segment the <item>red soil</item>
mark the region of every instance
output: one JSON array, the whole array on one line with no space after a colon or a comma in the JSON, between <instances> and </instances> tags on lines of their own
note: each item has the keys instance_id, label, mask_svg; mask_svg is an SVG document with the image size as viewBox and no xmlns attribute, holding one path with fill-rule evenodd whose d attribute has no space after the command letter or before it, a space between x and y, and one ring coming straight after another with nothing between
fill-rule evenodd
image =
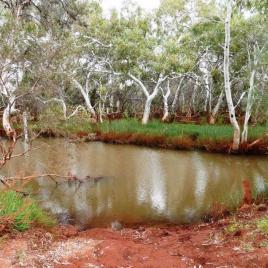
<instances>
[{"instance_id":1,"label":"red soil","mask_svg":"<svg viewBox=\"0 0 268 268\"><path fill-rule=\"evenodd\" d=\"M103 133L97 130L95 138L94 136L84 140L87 141L100 141L108 143L121 144L128 144L145 146L150 147L164 148L168 149L183 150L191 150L195 149L210 152L220 153L251 154L267 154L268 146L267 140L261 140L255 144L251 145L253 141L249 141L248 144L242 144L238 151L232 152L231 148L232 146L232 142L223 140L222 141L208 140L198 140L196 136L176 137L173 138L164 136L156 135L148 135L136 133L112 133L114 132Z\"/></svg>"},{"instance_id":2,"label":"red soil","mask_svg":"<svg viewBox=\"0 0 268 268\"><path fill-rule=\"evenodd\" d=\"M23 234L10 234L1 238L0 251L0 268L17 267L65 267L69 268L82 267L103 267L107 268L128 267L150 267L154 268L193 267L268 267L268 237L256 229L256 220L266 215L267 205L257 206L244 205L234 217L228 217L215 222L183 226L138 226L130 228L123 228L120 232L106 228L94 228L84 231L79 231L73 226L59 226L52 230L33 229ZM231 227L235 224L236 228Z\"/></svg>"}]
</instances>

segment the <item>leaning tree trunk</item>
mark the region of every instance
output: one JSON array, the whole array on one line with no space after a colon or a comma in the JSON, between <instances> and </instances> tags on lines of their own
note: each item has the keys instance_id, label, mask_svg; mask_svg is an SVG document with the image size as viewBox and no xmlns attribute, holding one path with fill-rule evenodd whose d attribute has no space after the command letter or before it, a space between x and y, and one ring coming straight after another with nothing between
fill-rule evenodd
<instances>
[{"instance_id":1,"label":"leaning tree trunk","mask_svg":"<svg viewBox=\"0 0 268 268\"><path fill-rule=\"evenodd\" d=\"M172 106L172 112L175 113L177 101L178 101L179 94L182 87L182 82L183 84L184 77L182 77L180 81L176 90L175 94L172 104L171 108Z\"/></svg>"},{"instance_id":2,"label":"leaning tree trunk","mask_svg":"<svg viewBox=\"0 0 268 268\"><path fill-rule=\"evenodd\" d=\"M142 124L144 124L144 125L148 123L150 114L151 106L151 104L153 99L150 95L149 97L147 97L145 104L145 106L142 120Z\"/></svg>"},{"instance_id":3,"label":"leaning tree trunk","mask_svg":"<svg viewBox=\"0 0 268 268\"><path fill-rule=\"evenodd\" d=\"M92 117L94 122L96 119L96 113L91 103L91 101L90 99L87 85L86 84L85 88L75 79L73 77L72 81L74 84L79 90L84 99L86 107L87 110Z\"/></svg>"},{"instance_id":4,"label":"leaning tree trunk","mask_svg":"<svg viewBox=\"0 0 268 268\"><path fill-rule=\"evenodd\" d=\"M4 110L2 120L3 127L7 136L14 139L16 138L16 134L15 130L12 125L11 122L11 117L13 113L14 115L16 111L15 106L15 96L12 94L13 95L9 96L8 101L9 102L7 106Z\"/></svg>"},{"instance_id":5,"label":"leaning tree trunk","mask_svg":"<svg viewBox=\"0 0 268 268\"><path fill-rule=\"evenodd\" d=\"M224 95L224 91L222 90L219 97L216 105L212 111L209 117L209 124L215 124L216 122L217 115L218 113L223 100Z\"/></svg>"},{"instance_id":6,"label":"leaning tree trunk","mask_svg":"<svg viewBox=\"0 0 268 268\"><path fill-rule=\"evenodd\" d=\"M240 145L240 128L236 118L235 109L233 103L231 90L230 79L229 67L230 45L230 28L232 9L232 5L231 1L233 0L228 0L227 3L227 9L225 25L225 35L224 56L224 74L225 92L229 113L230 121L232 125L234 130L233 139L232 149L234 150L238 150Z\"/></svg>"},{"instance_id":7,"label":"leaning tree trunk","mask_svg":"<svg viewBox=\"0 0 268 268\"><path fill-rule=\"evenodd\" d=\"M10 106L8 105L4 110L2 120L3 127L7 136L10 137L12 137L15 132L15 131L12 126L10 121L11 115Z\"/></svg>"}]
</instances>

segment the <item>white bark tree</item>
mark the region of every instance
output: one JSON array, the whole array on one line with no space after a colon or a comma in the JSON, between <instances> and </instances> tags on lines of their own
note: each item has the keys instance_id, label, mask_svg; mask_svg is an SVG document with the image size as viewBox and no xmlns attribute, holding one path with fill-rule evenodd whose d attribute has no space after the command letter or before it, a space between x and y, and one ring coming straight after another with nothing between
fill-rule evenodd
<instances>
[{"instance_id":1,"label":"white bark tree","mask_svg":"<svg viewBox=\"0 0 268 268\"><path fill-rule=\"evenodd\" d=\"M142 120L142 124L147 124L149 120L150 113L152 101L154 100L158 93L160 89L161 84L166 80L167 76L163 76L163 74L160 74L157 82L154 88L152 93L150 94L148 89L147 88L141 80L135 76L131 74L128 74L128 75L135 83L139 85L140 88L146 97L146 99L144 111Z\"/></svg>"},{"instance_id":2,"label":"white bark tree","mask_svg":"<svg viewBox=\"0 0 268 268\"><path fill-rule=\"evenodd\" d=\"M90 71L87 75L85 84L83 87L82 84L77 81L77 79L73 78L71 78L71 80L73 84L80 92L84 99L86 108L87 110L95 121L96 117L96 113L91 103L89 92L89 78L91 74L91 72Z\"/></svg>"},{"instance_id":3,"label":"white bark tree","mask_svg":"<svg viewBox=\"0 0 268 268\"><path fill-rule=\"evenodd\" d=\"M259 47L257 43L253 45L253 60L251 70L249 85L247 100L247 103L245 116L243 130L241 140L242 143L244 143L248 141L248 123L252 113L252 107L254 103L254 95L255 91L254 87L256 71L258 63L258 55L260 55L264 47L261 49L259 49ZM250 51L248 51L249 59L249 65L250 67L251 63Z\"/></svg>"},{"instance_id":4,"label":"white bark tree","mask_svg":"<svg viewBox=\"0 0 268 268\"><path fill-rule=\"evenodd\" d=\"M210 115L212 108L211 109L212 96L212 81L211 74L210 70L211 68L209 60L210 54L209 56L208 48L207 48L205 53L201 58L199 64L199 68L201 72L203 77L203 81L205 88L205 95L204 112L208 112Z\"/></svg>"},{"instance_id":5,"label":"white bark tree","mask_svg":"<svg viewBox=\"0 0 268 268\"><path fill-rule=\"evenodd\" d=\"M24 138L24 142L28 143L29 142L29 138L28 123L28 113L29 112L25 111L23 113L23 126Z\"/></svg>"},{"instance_id":6,"label":"white bark tree","mask_svg":"<svg viewBox=\"0 0 268 268\"><path fill-rule=\"evenodd\" d=\"M161 87L162 94L163 98L164 107L164 111L162 119L162 121L166 121L168 118L169 114L168 99L171 93L169 80L167 81L166 92L163 91L165 90Z\"/></svg>"},{"instance_id":7,"label":"white bark tree","mask_svg":"<svg viewBox=\"0 0 268 268\"><path fill-rule=\"evenodd\" d=\"M230 121L232 125L234 130L233 139L232 149L234 150L238 150L240 145L240 127L236 118L235 108L233 102L231 89L230 76L230 41L231 43L230 27L232 11L232 0L227 0L227 6L225 24L225 34L224 55L224 82L226 99L229 113Z\"/></svg>"},{"instance_id":8,"label":"white bark tree","mask_svg":"<svg viewBox=\"0 0 268 268\"><path fill-rule=\"evenodd\" d=\"M7 136L12 137L15 133L15 131L11 123L11 116L17 113L18 111L15 106L16 104L16 97L15 93L18 88L23 76L23 72L21 67L17 64L12 63L10 60L6 60L4 64L1 66L0 79L0 90L1 94L5 96L7 103L3 113L2 124Z\"/></svg>"},{"instance_id":9,"label":"white bark tree","mask_svg":"<svg viewBox=\"0 0 268 268\"><path fill-rule=\"evenodd\" d=\"M178 101L179 95L182 88L183 82L185 77L183 77L185 76L181 77L180 81L176 90L172 104L171 108L172 107L173 114L175 112L177 103Z\"/></svg>"},{"instance_id":10,"label":"white bark tree","mask_svg":"<svg viewBox=\"0 0 268 268\"><path fill-rule=\"evenodd\" d=\"M224 94L224 90L222 90L219 96L216 104L209 117L209 124L215 124L217 115L219 111L221 105L223 101Z\"/></svg>"}]
</instances>

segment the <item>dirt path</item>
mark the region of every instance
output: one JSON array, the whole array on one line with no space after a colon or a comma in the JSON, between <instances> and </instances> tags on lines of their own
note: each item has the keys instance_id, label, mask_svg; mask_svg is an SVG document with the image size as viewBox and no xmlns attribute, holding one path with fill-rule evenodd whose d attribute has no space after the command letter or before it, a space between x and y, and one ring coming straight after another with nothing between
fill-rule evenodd
<instances>
[{"instance_id":1,"label":"dirt path","mask_svg":"<svg viewBox=\"0 0 268 268\"><path fill-rule=\"evenodd\" d=\"M263 212L256 209L242 210L235 217L230 217L211 223L186 226L158 226L150 227L140 226L129 228L124 228L119 231L112 230L108 228L93 228L86 231L78 232L76 228L71 226L57 227L49 232L41 229L33 229L23 234L9 234L0 238L0 268L19 267L27 267L58 268L62 267L71 268L79 267L130 268L142 267L147 268L200 267L268 267L268 237L256 228L256 220L266 215L266 207L262 208Z\"/></svg>"}]
</instances>

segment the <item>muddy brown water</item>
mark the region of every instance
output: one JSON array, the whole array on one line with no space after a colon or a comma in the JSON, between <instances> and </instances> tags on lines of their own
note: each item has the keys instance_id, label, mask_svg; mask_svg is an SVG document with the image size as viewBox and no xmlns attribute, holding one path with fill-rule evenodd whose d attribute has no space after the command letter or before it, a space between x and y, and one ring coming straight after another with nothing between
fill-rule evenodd
<instances>
[{"instance_id":1,"label":"muddy brown water","mask_svg":"<svg viewBox=\"0 0 268 268\"><path fill-rule=\"evenodd\" d=\"M13 159L0 173L10 176L18 174L25 175L51 173L76 175L83 183L73 182L66 183L63 179L59 179L57 184L49 178L41 177L31 182L26 189L39 199L43 207L58 217L61 222L71 222L83 226L95 226L108 225L115 220L124 223L152 223L157 222L180 223L191 222L201 219L216 204L222 204L228 207L233 207L238 205L242 197L242 181L246 179L250 180L254 194L263 195L268 191L266 185L268 181L268 156L233 156L192 151L173 151L124 145L110 145L98 142L92 143L72 143L63 139L40 139L34 142L32 152L22 157ZM24 144L17 144L17 151L23 151Z\"/></svg>"}]
</instances>

